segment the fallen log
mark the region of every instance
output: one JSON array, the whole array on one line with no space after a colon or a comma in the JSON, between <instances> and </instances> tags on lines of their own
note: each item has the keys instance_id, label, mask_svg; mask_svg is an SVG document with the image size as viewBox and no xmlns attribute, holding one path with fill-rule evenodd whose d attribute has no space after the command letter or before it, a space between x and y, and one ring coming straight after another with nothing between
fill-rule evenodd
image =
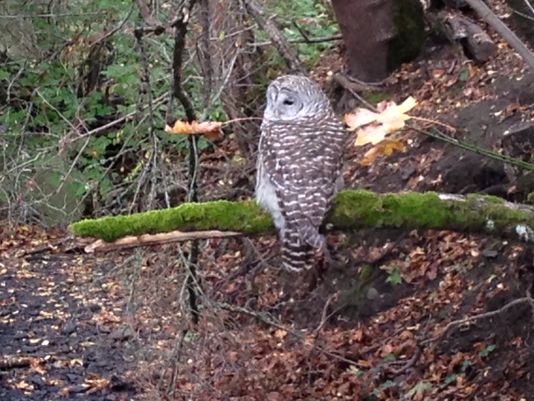
<instances>
[{"instance_id":1,"label":"fallen log","mask_svg":"<svg viewBox=\"0 0 534 401\"><path fill-rule=\"evenodd\" d=\"M361 190L344 190L337 195L334 205L325 222L325 230L353 230L366 227L377 228L430 229L450 230L469 233L480 233L517 241L534 243L534 207L529 205L515 204L493 196L472 194L464 196L448 194L407 192L395 194L391 193L382 194ZM178 230L181 232L232 231L224 236L269 234L275 232L271 218L253 200L239 202L219 201L200 203L186 203L174 208L150 211L126 216L115 216L77 222L68 227L76 235L86 237L95 237L110 242L126 236L140 236L147 234L167 233ZM190 240L192 234L180 236L168 235L168 242ZM193 234L206 239L210 234ZM147 241L137 243L143 246Z\"/></svg>"},{"instance_id":2,"label":"fallen log","mask_svg":"<svg viewBox=\"0 0 534 401\"><path fill-rule=\"evenodd\" d=\"M440 15L440 19L444 28L444 31L449 41L461 44L465 55L478 63L484 63L490 59L497 51L497 47L488 34L479 26L475 22L464 16L457 13L446 13Z\"/></svg>"},{"instance_id":3,"label":"fallen log","mask_svg":"<svg viewBox=\"0 0 534 401\"><path fill-rule=\"evenodd\" d=\"M522 57L526 64L530 69L534 69L534 55L522 41L517 36L513 31L504 24L482 0L464 0L472 9L476 11L478 15L494 29L510 46L516 50L518 54Z\"/></svg>"}]
</instances>

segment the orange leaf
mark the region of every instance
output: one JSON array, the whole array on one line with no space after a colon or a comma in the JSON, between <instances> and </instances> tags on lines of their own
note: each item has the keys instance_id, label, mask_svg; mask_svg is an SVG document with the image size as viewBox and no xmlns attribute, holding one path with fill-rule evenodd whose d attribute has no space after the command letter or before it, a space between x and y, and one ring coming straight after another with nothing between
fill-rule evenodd
<instances>
[{"instance_id":1,"label":"orange leaf","mask_svg":"<svg viewBox=\"0 0 534 401\"><path fill-rule=\"evenodd\" d=\"M365 153L364 156L358 163L363 166L368 166L372 164L376 161L377 157L381 155L388 156L392 154L397 151L405 151L405 145L397 140L387 139L380 142Z\"/></svg>"},{"instance_id":2,"label":"orange leaf","mask_svg":"<svg viewBox=\"0 0 534 401\"><path fill-rule=\"evenodd\" d=\"M167 125L165 127L165 131L169 133L179 134L184 135L202 135L206 136L209 140L215 140L219 138L222 134L221 130L222 126L222 122L200 122L194 121L190 123L179 120L177 120L172 127Z\"/></svg>"}]
</instances>

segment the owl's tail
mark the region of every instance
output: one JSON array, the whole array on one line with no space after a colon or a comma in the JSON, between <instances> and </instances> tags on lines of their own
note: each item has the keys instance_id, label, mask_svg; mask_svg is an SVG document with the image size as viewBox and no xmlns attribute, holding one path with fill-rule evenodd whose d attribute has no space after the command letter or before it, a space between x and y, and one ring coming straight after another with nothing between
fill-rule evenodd
<instances>
[{"instance_id":1,"label":"owl's tail","mask_svg":"<svg viewBox=\"0 0 534 401\"><path fill-rule=\"evenodd\" d=\"M316 264L319 249L312 246L302 240L300 234L296 231L284 230L281 236L281 254L283 267L287 270L297 272L306 269L312 269Z\"/></svg>"}]
</instances>

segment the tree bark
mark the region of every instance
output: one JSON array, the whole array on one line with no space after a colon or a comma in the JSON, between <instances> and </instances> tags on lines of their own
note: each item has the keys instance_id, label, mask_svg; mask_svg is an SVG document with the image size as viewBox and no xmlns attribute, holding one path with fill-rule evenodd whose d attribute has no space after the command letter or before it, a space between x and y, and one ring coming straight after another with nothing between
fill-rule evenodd
<instances>
[{"instance_id":1,"label":"tree bark","mask_svg":"<svg viewBox=\"0 0 534 401\"><path fill-rule=\"evenodd\" d=\"M389 43L395 35L395 31L393 15L393 0L362 0L358 1L346 0L333 0L332 4L343 36L347 54L349 71L351 76L367 82L383 80L387 75L387 62Z\"/></svg>"},{"instance_id":2,"label":"tree bark","mask_svg":"<svg viewBox=\"0 0 534 401\"><path fill-rule=\"evenodd\" d=\"M510 203L496 197L470 194L466 196L431 193L421 193L379 194L362 190L346 190L337 195L333 208L325 223L325 229L352 230L365 227L382 228L427 229L452 230L462 232L483 234L534 243L534 206ZM130 235L134 236L175 231L200 231L213 230L238 232L247 235L267 234L275 231L271 218L253 201L234 202L224 201L201 203L186 203L171 209L157 210L126 216L107 217L93 220L84 220L71 225L70 229L75 235L96 237L109 242Z\"/></svg>"},{"instance_id":3,"label":"tree bark","mask_svg":"<svg viewBox=\"0 0 534 401\"><path fill-rule=\"evenodd\" d=\"M459 13L450 13L446 14L441 14L439 17L447 37L452 43L456 42L461 44L464 50L464 54L478 63L484 63L490 59L497 51L497 45L491 39L487 33L473 21Z\"/></svg>"},{"instance_id":4,"label":"tree bark","mask_svg":"<svg viewBox=\"0 0 534 401\"><path fill-rule=\"evenodd\" d=\"M424 14L419 0L360 0L356 1L348 0L333 0L332 4L345 43L349 73L351 77L367 82L374 82L383 80L390 72L399 67L401 63L409 61L419 54L424 38Z\"/></svg>"}]
</instances>

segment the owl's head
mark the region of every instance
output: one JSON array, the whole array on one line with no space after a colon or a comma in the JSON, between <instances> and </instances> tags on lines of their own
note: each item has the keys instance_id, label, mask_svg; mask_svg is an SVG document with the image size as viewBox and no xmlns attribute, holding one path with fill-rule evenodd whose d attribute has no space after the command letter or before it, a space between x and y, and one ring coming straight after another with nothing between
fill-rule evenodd
<instances>
[{"instance_id":1,"label":"owl's head","mask_svg":"<svg viewBox=\"0 0 534 401\"><path fill-rule=\"evenodd\" d=\"M276 121L282 120L287 121L307 117L312 117L319 113L323 113L330 108L329 102L319 85L307 77L296 75L286 75L278 78L270 83L267 90L267 101L266 108L264 112L264 119Z\"/></svg>"}]
</instances>

